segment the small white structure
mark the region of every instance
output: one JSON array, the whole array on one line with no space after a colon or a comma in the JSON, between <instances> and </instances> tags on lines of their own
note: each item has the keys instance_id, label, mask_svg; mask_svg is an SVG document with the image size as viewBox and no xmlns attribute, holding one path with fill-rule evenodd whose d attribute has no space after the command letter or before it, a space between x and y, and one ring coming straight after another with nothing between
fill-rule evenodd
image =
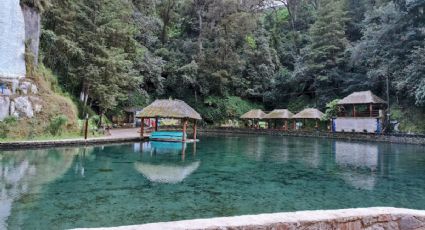
<instances>
[{"instance_id":1,"label":"small white structure","mask_svg":"<svg viewBox=\"0 0 425 230\"><path fill-rule=\"evenodd\" d=\"M381 133L383 121L384 117L383 112L386 107L387 102L373 94L371 91L362 91L353 93L338 102L339 110L338 117L332 121L332 130L335 132L358 132L377 133Z\"/></svg>"}]
</instances>

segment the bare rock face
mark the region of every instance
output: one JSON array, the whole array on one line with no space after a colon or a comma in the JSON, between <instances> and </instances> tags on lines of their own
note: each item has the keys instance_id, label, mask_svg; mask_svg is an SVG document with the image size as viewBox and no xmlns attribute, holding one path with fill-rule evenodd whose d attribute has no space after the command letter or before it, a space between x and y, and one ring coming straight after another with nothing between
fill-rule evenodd
<instances>
[{"instance_id":1,"label":"bare rock face","mask_svg":"<svg viewBox=\"0 0 425 230\"><path fill-rule=\"evenodd\" d=\"M2 0L0 10L0 29L1 33L0 38L0 78L7 79L17 79L24 78L26 74L26 69L24 56L25 52L25 25L23 13L20 4L20 0Z\"/></svg>"},{"instance_id":2,"label":"bare rock face","mask_svg":"<svg viewBox=\"0 0 425 230\"><path fill-rule=\"evenodd\" d=\"M23 5L22 8L23 15L25 23L25 38L28 43L29 41L29 49L33 54L35 58L34 61L34 66L38 65L39 42L41 27L40 28L41 23L41 17L39 12L38 12L33 8Z\"/></svg>"},{"instance_id":3,"label":"bare rock face","mask_svg":"<svg viewBox=\"0 0 425 230\"><path fill-rule=\"evenodd\" d=\"M24 95L26 95L30 93L32 94L36 94L38 93L38 89L36 85L28 81L23 81L25 82L20 83L19 88Z\"/></svg>"},{"instance_id":4,"label":"bare rock face","mask_svg":"<svg viewBox=\"0 0 425 230\"><path fill-rule=\"evenodd\" d=\"M10 115L12 115L18 117L23 117L32 118L34 115L33 107L31 101L30 101L28 96L21 96L14 99L13 98L14 103L14 107L13 109L14 113Z\"/></svg>"}]
</instances>

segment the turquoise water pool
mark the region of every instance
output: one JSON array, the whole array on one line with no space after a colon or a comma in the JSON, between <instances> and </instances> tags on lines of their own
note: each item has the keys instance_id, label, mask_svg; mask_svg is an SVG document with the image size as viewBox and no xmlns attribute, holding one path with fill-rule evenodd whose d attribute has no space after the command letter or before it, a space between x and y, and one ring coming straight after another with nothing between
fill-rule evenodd
<instances>
[{"instance_id":1,"label":"turquoise water pool","mask_svg":"<svg viewBox=\"0 0 425 230\"><path fill-rule=\"evenodd\" d=\"M221 137L203 136L198 144L164 143L153 142L81 148L64 148L36 150L0 151L0 229L61 229L83 227L115 226L188 219L301 210L350 208L357 207L386 206L425 209L425 146L350 142L334 140L264 136L227 136Z\"/></svg>"}]
</instances>

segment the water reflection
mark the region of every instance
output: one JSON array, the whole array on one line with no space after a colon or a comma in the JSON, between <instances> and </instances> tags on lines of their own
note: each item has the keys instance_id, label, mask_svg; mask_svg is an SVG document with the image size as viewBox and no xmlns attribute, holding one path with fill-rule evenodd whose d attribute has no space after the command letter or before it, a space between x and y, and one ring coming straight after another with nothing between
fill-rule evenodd
<instances>
[{"instance_id":1,"label":"water reflection","mask_svg":"<svg viewBox=\"0 0 425 230\"><path fill-rule=\"evenodd\" d=\"M191 151L192 153L190 158L186 156L190 150L187 150L188 144L186 143L168 142L146 142L141 145L141 155L140 160L134 163L134 168L151 182L175 184L181 182L195 171L197 170L200 165L200 161L196 159L196 143L189 144L189 146L192 146Z\"/></svg>"},{"instance_id":2,"label":"water reflection","mask_svg":"<svg viewBox=\"0 0 425 230\"><path fill-rule=\"evenodd\" d=\"M49 151L43 150L22 151L0 152L0 229L6 228L6 222L12 210L12 206L13 202L18 200L28 194L35 194L39 192L44 184L50 183L63 175L72 165L75 153L78 153L78 149L74 148L70 149L50 150Z\"/></svg>"},{"instance_id":3,"label":"water reflection","mask_svg":"<svg viewBox=\"0 0 425 230\"><path fill-rule=\"evenodd\" d=\"M340 166L343 171L340 174L341 178L348 184L352 186L357 189L369 190L373 190L376 184L377 180L376 169L377 171L379 160L379 149L377 144L367 143L355 143L339 141L334 141L335 157L335 161L338 166Z\"/></svg>"},{"instance_id":4,"label":"water reflection","mask_svg":"<svg viewBox=\"0 0 425 230\"><path fill-rule=\"evenodd\" d=\"M377 170L378 162L378 145L369 143L354 143L338 141L335 141L335 160L338 165L349 167L362 168L367 168L373 171Z\"/></svg>"}]
</instances>

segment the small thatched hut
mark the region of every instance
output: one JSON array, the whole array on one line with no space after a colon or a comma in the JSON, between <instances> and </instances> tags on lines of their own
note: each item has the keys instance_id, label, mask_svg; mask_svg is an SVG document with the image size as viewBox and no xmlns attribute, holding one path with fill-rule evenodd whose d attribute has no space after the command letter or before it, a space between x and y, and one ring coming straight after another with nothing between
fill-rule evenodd
<instances>
[{"instance_id":1,"label":"small thatched hut","mask_svg":"<svg viewBox=\"0 0 425 230\"><path fill-rule=\"evenodd\" d=\"M142 120L141 134L143 138L144 126L144 118L155 118L158 125L158 118L175 118L183 120L183 141L185 141L186 131L188 120L193 120L194 124L194 140L196 140L196 121L202 119L199 113L198 113L192 108L183 101L177 100L166 99L164 100L156 100L151 104L143 109L141 113L138 115ZM155 129L157 132L158 126L156 125Z\"/></svg>"},{"instance_id":2,"label":"small thatched hut","mask_svg":"<svg viewBox=\"0 0 425 230\"><path fill-rule=\"evenodd\" d=\"M292 118L294 114L288 110L286 109L276 109L264 116L264 119L273 120L275 128L276 128L276 121L279 120L284 120L284 129L287 130L288 130L288 120Z\"/></svg>"},{"instance_id":3,"label":"small thatched hut","mask_svg":"<svg viewBox=\"0 0 425 230\"><path fill-rule=\"evenodd\" d=\"M325 115L322 112L317 109L313 108L306 108L293 116L292 119L297 120L315 120L316 122L316 128L318 128L318 124L319 120ZM295 125L294 124L294 129L295 129ZM296 122L293 123L295 124Z\"/></svg>"},{"instance_id":4,"label":"small thatched hut","mask_svg":"<svg viewBox=\"0 0 425 230\"><path fill-rule=\"evenodd\" d=\"M254 109L244 114L239 118L244 119L263 119L263 117L267 114L262 111L263 110L258 109Z\"/></svg>"},{"instance_id":5,"label":"small thatched hut","mask_svg":"<svg viewBox=\"0 0 425 230\"><path fill-rule=\"evenodd\" d=\"M385 118L385 111L387 107L387 102L375 95L370 91L362 91L360 92L355 92L349 95L338 102L339 111L336 118L332 120L332 130L335 132L348 132L346 131L357 132L381 133Z\"/></svg>"},{"instance_id":6,"label":"small thatched hut","mask_svg":"<svg viewBox=\"0 0 425 230\"><path fill-rule=\"evenodd\" d=\"M252 120L252 126L255 126L255 121L258 120L256 121L263 119L266 114L262 110L258 109L253 109L244 114L239 118L247 120Z\"/></svg>"},{"instance_id":7,"label":"small thatched hut","mask_svg":"<svg viewBox=\"0 0 425 230\"><path fill-rule=\"evenodd\" d=\"M339 107L341 112L338 116L364 117L379 117L379 109L384 109L387 103L387 102L375 95L370 91L362 91L360 92L355 92L349 95L338 102ZM351 106L352 110L350 112L349 110Z\"/></svg>"}]
</instances>

